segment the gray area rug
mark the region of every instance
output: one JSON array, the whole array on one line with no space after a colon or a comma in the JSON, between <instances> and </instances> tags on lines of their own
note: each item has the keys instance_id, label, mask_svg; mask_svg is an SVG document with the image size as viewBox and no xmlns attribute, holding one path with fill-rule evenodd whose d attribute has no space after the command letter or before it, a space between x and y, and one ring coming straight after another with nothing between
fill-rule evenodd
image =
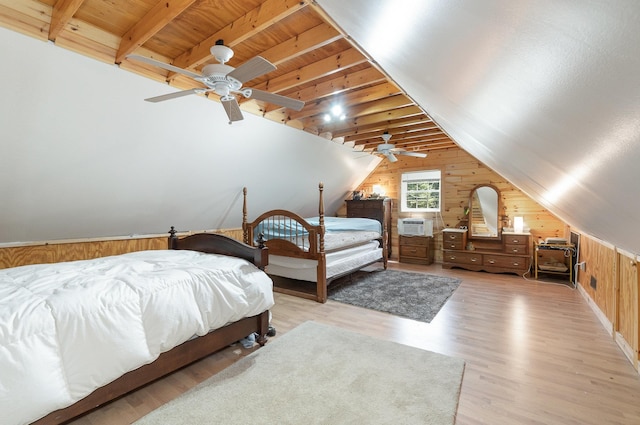
<instances>
[{"instance_id":1,"label":"gray area rug","mask_svg":"<svg viewBox=\"0 0 640 425\"><path fill-rule=\"evenodd\" d=\"M286 333L270 339L265 347L260 348L176 399L168 403L137 421L136 425L164 424L179 425L216 424L395 424L445 425L454 424L464 367L463 360L383 340L313 322L306 322Z\"/></svg>"},{"instance_id":2,"label":"gray area rug","mask_svg":"<svg viewBox=\"0 0 640 425\"><path fill-rule=\"evenodd\" d=\"M364 271L359 271L351 275L340 278L330 284L328 290L328 298L340 302L380 311L424 322L430 322L461 283L459 279L427 274L416 273L393 270L379 270L370 272Z\"/></svg>"}]
</instances>

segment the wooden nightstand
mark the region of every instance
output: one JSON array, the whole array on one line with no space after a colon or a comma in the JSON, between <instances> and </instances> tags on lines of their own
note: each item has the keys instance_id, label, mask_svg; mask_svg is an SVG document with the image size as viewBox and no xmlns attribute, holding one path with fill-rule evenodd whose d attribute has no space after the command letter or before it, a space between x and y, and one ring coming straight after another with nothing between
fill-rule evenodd
<instances>
[{"instance_id":1,"label":"wooden nightstand","mask_svg":"<svg viewBox=\"0 0 640 425\"><path fill-rule=\"evenodd\" d=\"M434 254L433 245L433 237L421 236L407 236L399 235L399 262L428 265L433 263Z\"/></svg>"}]
</instances>

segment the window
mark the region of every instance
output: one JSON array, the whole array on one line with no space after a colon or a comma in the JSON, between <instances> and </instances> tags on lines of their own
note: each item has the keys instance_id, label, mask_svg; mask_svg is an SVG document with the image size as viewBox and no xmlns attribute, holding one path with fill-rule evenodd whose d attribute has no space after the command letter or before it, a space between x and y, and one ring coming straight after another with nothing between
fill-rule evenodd
<instances>
[{"instance_id":1,"label":"window","mask_svg":"<svg viewBox=\"0 0 640 425\"><path fill-rule=\"evenodd\" d=\"M402 173L401 198L401 204L400 206L401 212L439 212L441 203L441 170L427 170L429 171L412 172Z\"/></svg>"}]
</instances>

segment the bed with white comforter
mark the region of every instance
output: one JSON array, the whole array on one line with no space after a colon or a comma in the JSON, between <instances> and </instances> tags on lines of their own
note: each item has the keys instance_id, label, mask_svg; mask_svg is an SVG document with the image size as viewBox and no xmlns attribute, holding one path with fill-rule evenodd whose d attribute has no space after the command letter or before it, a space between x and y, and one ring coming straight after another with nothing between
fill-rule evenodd
<instances>
[{"instance_id":1,"label":"bed with white comforter","mask_svg":"<svg viewBox=\"0 0 640 425\"><path fill-rule=\"evenodd\" d=\"M163 250L159 251L145 251L84 261L26 266L0 270L0 410L3 424L22 424L29 423L55 410L68 406L125 373L153 361L162 353L190 339L240 319L260 314L273 306L272 281L265 273L247 261L234 257L183 250Z\"/></svg>"}]
</instances>

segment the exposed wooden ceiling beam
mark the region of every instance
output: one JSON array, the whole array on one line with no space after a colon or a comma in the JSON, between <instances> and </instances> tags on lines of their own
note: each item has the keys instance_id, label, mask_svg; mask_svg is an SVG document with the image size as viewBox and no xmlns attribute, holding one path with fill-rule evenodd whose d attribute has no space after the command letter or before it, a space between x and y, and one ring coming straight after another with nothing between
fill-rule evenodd
<instances>
[{"instance_id":1,"label":"exposed wooden ceiling beam","mask_svg":"<svg viewBox=\"0 0 640 425\"><path fill-rule=\"evenodd\" d=\"M345 105L359 104L382 99L399 94L400 90L393 84L388 82L383 83L357 90L353 90L343 95L337 95L327 98L320 99L314 102L308 102L302 110L298 112L293 111L289 113L289 119L299 119L321 114L328 113L334 104L338 104L343 105L343 109L348 107Z\"/></svg>"},{"instance_id":2,"label":"exposed wooden ceiling beam","mask_svg":"<svg viewBox=\"0 0 640 425\"><path fill-rule=\"evenodd\" d=\"M307 88L283 93L282 94L308 102L315 99L319 99L362 87L369 84L376 84L385 81L385 77L375 68L370 67L365 69L336 77L331 79L314 85Z\"/></svg>"},{"instance_id":3,"label":"exposed wooden ceiling beam","mask_svg":"<svg viewBox=\"0 0 640 425\"><path fill-rule=\"evenodd\" d=\"M433 122L427 115L413 114L412 115L391 120L387 120L381 121L340 130L333 131L334 137L343 137L348 138L349 136L358 137L358 135L365 134L371 132L379 132L380 134L385 131L396 128L400 128L413 125L418 125L422 123L429 125L433 124Z\"/></svg>"},{"instance_id":4,"label":"exposed wooden ceiling beam","mask_svg":"<svg viewBox=\"0 0 640 425\"><path fill-rule=\"evenodd\" d=\"M382 131L378 129L368 130L362 130L356 133L350 134L344 137L345 142L352 142L356 144L365 143L371 139L379 137L384 131L388 131L392 136L394 138L401 136L407 136L414 133L421 133L427 131L442 132L440 128L435 123L428 121L419 121L419 122L407 125L399 126L390 125Z\"/></svg>"},{"instance_id":5,"label":"exposed wooden ceiling beam","mask_svg":"<svg viewBox=\"0 0 640 425\"><path fill-rule=\"evenodd\" d=\"M294 13L304 7L308 5L308 1L300 0L266 0L266 1L240 18L229 24L175 59L172 65L185 69L194 68L211 58L210 47L214 45L217 40L222 39L227 47L231 47L257 34L265 28ZM175 78L175 73L170 73L169 79Z\"/></svg>"},{"instance_id":6,"label":"exposed wooden ceiling beam","mask_svg":"<svg viewBox=\"0 0 640 425\"><path fill-rule=\"evenodd\" d=\"M80 7L85 0L58 0L53 8L49 30L48 39L52 41L55 41L58 35L65 27Z\"/></svg>"},{"instance_id":7,"label":"exposed wooden ceiling beam","mask_svg":"<svg viewBox=\"0 0 640 425\"><path fill-rule=\"evenodd\" d=\"M380 122L389 121L414 115L422 115L425 113L418 107L413 105L377 113L333 123L327 123L320 117L316 116L307 120L303 120L305 124L305 128L315 129L318 134L328 132L332 134L336 131L343 131L347 129L352 129L354 130L363 125L374 124L379 124Z\"/></svg>"},{"instance_id":8,"label":"exposed wooden ceiling beam","mask_svg":"<svg viewBox=\"0 0 640 425\"><path fill-rule=\"evenodd\" d=\"M124 34L115 59L115 64L120 64L128 54L133 52L137 48L142 45L154 35L194 3L196 0L164 0L157 3L146 15Z\"/></svg>"},{"instance_id":9,"label":"exposed wooden ceiling beam","mask_svg":"<svg viewBox=\"0 0 640 425\"><path fill-rule=\"evenodd\" d=\"M274 64L278 65L309 52L332 43L342 38L342 35L336 30L326 23L322 23L277 45L261 53L260 55Z\"/></svg>"},{"instance_id":10,"label":"exposed wooden ceiling beam","mask_svg":"<svg viewBox=\"0 0 640 425\"><path fill-rule=\"evenodd\" d=\"M356 49L350 48L342 52L320 60L311 64L277 77L255 86L255 88L268 91L274 93L278 93L312 81L316 79L325 77L367 61Z\"/></svg>"}]
</instances>

